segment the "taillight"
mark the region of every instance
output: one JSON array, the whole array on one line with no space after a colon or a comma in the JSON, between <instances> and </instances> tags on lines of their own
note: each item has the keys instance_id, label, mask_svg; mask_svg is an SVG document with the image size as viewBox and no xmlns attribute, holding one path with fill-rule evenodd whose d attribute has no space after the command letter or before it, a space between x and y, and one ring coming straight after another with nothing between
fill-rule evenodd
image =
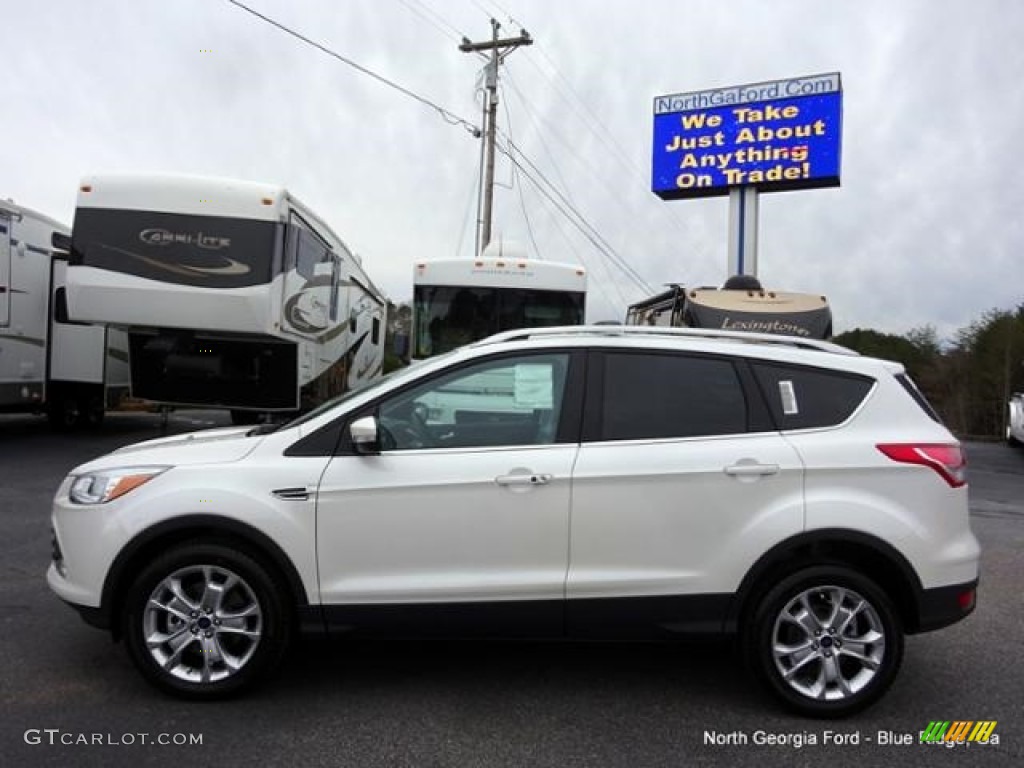
<instances>
[{"instance_id":1,"label":"taillight","mask_svg":"<svg viewBox=\"0 0 1024 768\"><path fill-rule=\"evenodd\" d=\"M975 607L976 599L976 590L973 588L958 595L958 606L963 611L970 611Z\"/></svg>"},{"instance_id":2,"label":"taillight","mask_svg":"<svg viewBox=\"0 0 1024 768\"><path fill-rule=\"evenodd\" d=\"M934 444L898 443L896 444L878 444L877 448L892 460L903 463L915 464L932 468L954 489L966 485L966 457L959 444Z\"/></svg>"}]
</instances>

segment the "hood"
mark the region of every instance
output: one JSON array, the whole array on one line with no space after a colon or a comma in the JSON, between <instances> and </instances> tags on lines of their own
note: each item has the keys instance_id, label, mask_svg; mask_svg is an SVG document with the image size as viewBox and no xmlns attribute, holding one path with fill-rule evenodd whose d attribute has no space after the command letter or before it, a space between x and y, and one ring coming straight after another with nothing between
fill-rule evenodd
<instances>
[{"instance_id":1,"label":"hood","mask_svg":"<svg viewBox=\"0 0 1024 768\"><path fill-rule=\"evenodd\" d=\"M154 439L128 445L80 466L74 470L73 474L115 467L153 465L177 466L210 463L225 463L237 461L245 457L261 443L266 435L246 435L252 430L251 426L212 429Z\"/></svg>"}]
</instances>

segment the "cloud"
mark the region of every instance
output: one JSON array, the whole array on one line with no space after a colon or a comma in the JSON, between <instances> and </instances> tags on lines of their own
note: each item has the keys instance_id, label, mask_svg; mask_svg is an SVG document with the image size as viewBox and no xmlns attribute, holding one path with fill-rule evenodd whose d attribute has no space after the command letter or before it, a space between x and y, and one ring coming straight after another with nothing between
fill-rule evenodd
<instances>
[{"instance_id":1,"label":"cloud","mask_svg":"<svg viewBox=\"0 0 1024 768\"><path fill-rule=\"evenodd\" d=\"M1018 264L1024 233L1017 207L1024 194L1015 166L1018 126L1024 123L1024 94L1017 83L1024 61L1017 35L1024 24L1024 6L998 0L829 3L789 0L591 2L386 0L251 0L254 7L465 119L477 122L480 57L457 50L458 37L488 38L492 14L512 36L524 25L536 42L507 58L498 124L545 178L655 291L664 283L720 284L725 277L728 203L723 199L665 202L651 195L649 177L652 98L662 94L840 70L844 83L843 187L761 196L760 272L766 286L828 294L840 329L862 326L896 333L931 323L946 337L993 307L1009 308L1024 301ZM0 30L7 71L0 195L70 222L79 176L106 171L179 171L285 183L364 257L368 273L396 300L409 297L415 260L472 253L480 143L432 109L255 19L227 2L139 0L52 1L12 5ZM644 293L500 154L496 172L495 229L551 259L583 262L590 272L592 318L621 317L626 305Z\"/></svg>"}]
</instances>

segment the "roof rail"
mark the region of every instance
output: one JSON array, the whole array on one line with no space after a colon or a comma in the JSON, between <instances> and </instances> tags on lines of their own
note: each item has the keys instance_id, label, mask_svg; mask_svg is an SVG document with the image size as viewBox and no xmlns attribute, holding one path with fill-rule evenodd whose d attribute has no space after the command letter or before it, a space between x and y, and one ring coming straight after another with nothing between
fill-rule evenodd
<instances>
[{"instance_id":1,"label":"roof rail","mask_svg":"<svg viewBox=\"0 0 1024 768\"><path fill-rule=\"evenodd\" d=\"M834 343L817 339L752 332L694 328L618 325L562 326L518 329L502 332L473 343L471 346L484 346L501 342L560 336L585 336L618 337L633 336L666 337L723 340L750 343L782 345L805 349L810 349L837 354L857 356L859 353Z\"/></svg>"}]
</instances>

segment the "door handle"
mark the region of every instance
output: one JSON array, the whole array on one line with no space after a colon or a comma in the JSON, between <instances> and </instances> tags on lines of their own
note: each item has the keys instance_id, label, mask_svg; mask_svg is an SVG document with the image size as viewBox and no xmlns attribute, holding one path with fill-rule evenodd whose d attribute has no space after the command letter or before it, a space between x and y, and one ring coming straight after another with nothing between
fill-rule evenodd
<instances>
[{"instance_id":1,"label":"door handle","mask_svg":"<svg viewBox=\"0 0 1024 768\"><path fill-rule=\"evenodd\" d=\"M502 475L495 478L495 482L499 485L504 486L526 486L547 485L552 479L552 474L512 474Z\"/></svg>"},{"instance_id":2,"label":"door handle","mask_svg":"<svg viewBox=\"0 0 1024 768\"><path fill-rule=\"evenodd\" d=\"M741 478L750 478L778 474L780 470L779 464L764 464L751 460L741 460L735 464L724 467L724 472L728 475Z\"/></svg>"}]
</instances>

